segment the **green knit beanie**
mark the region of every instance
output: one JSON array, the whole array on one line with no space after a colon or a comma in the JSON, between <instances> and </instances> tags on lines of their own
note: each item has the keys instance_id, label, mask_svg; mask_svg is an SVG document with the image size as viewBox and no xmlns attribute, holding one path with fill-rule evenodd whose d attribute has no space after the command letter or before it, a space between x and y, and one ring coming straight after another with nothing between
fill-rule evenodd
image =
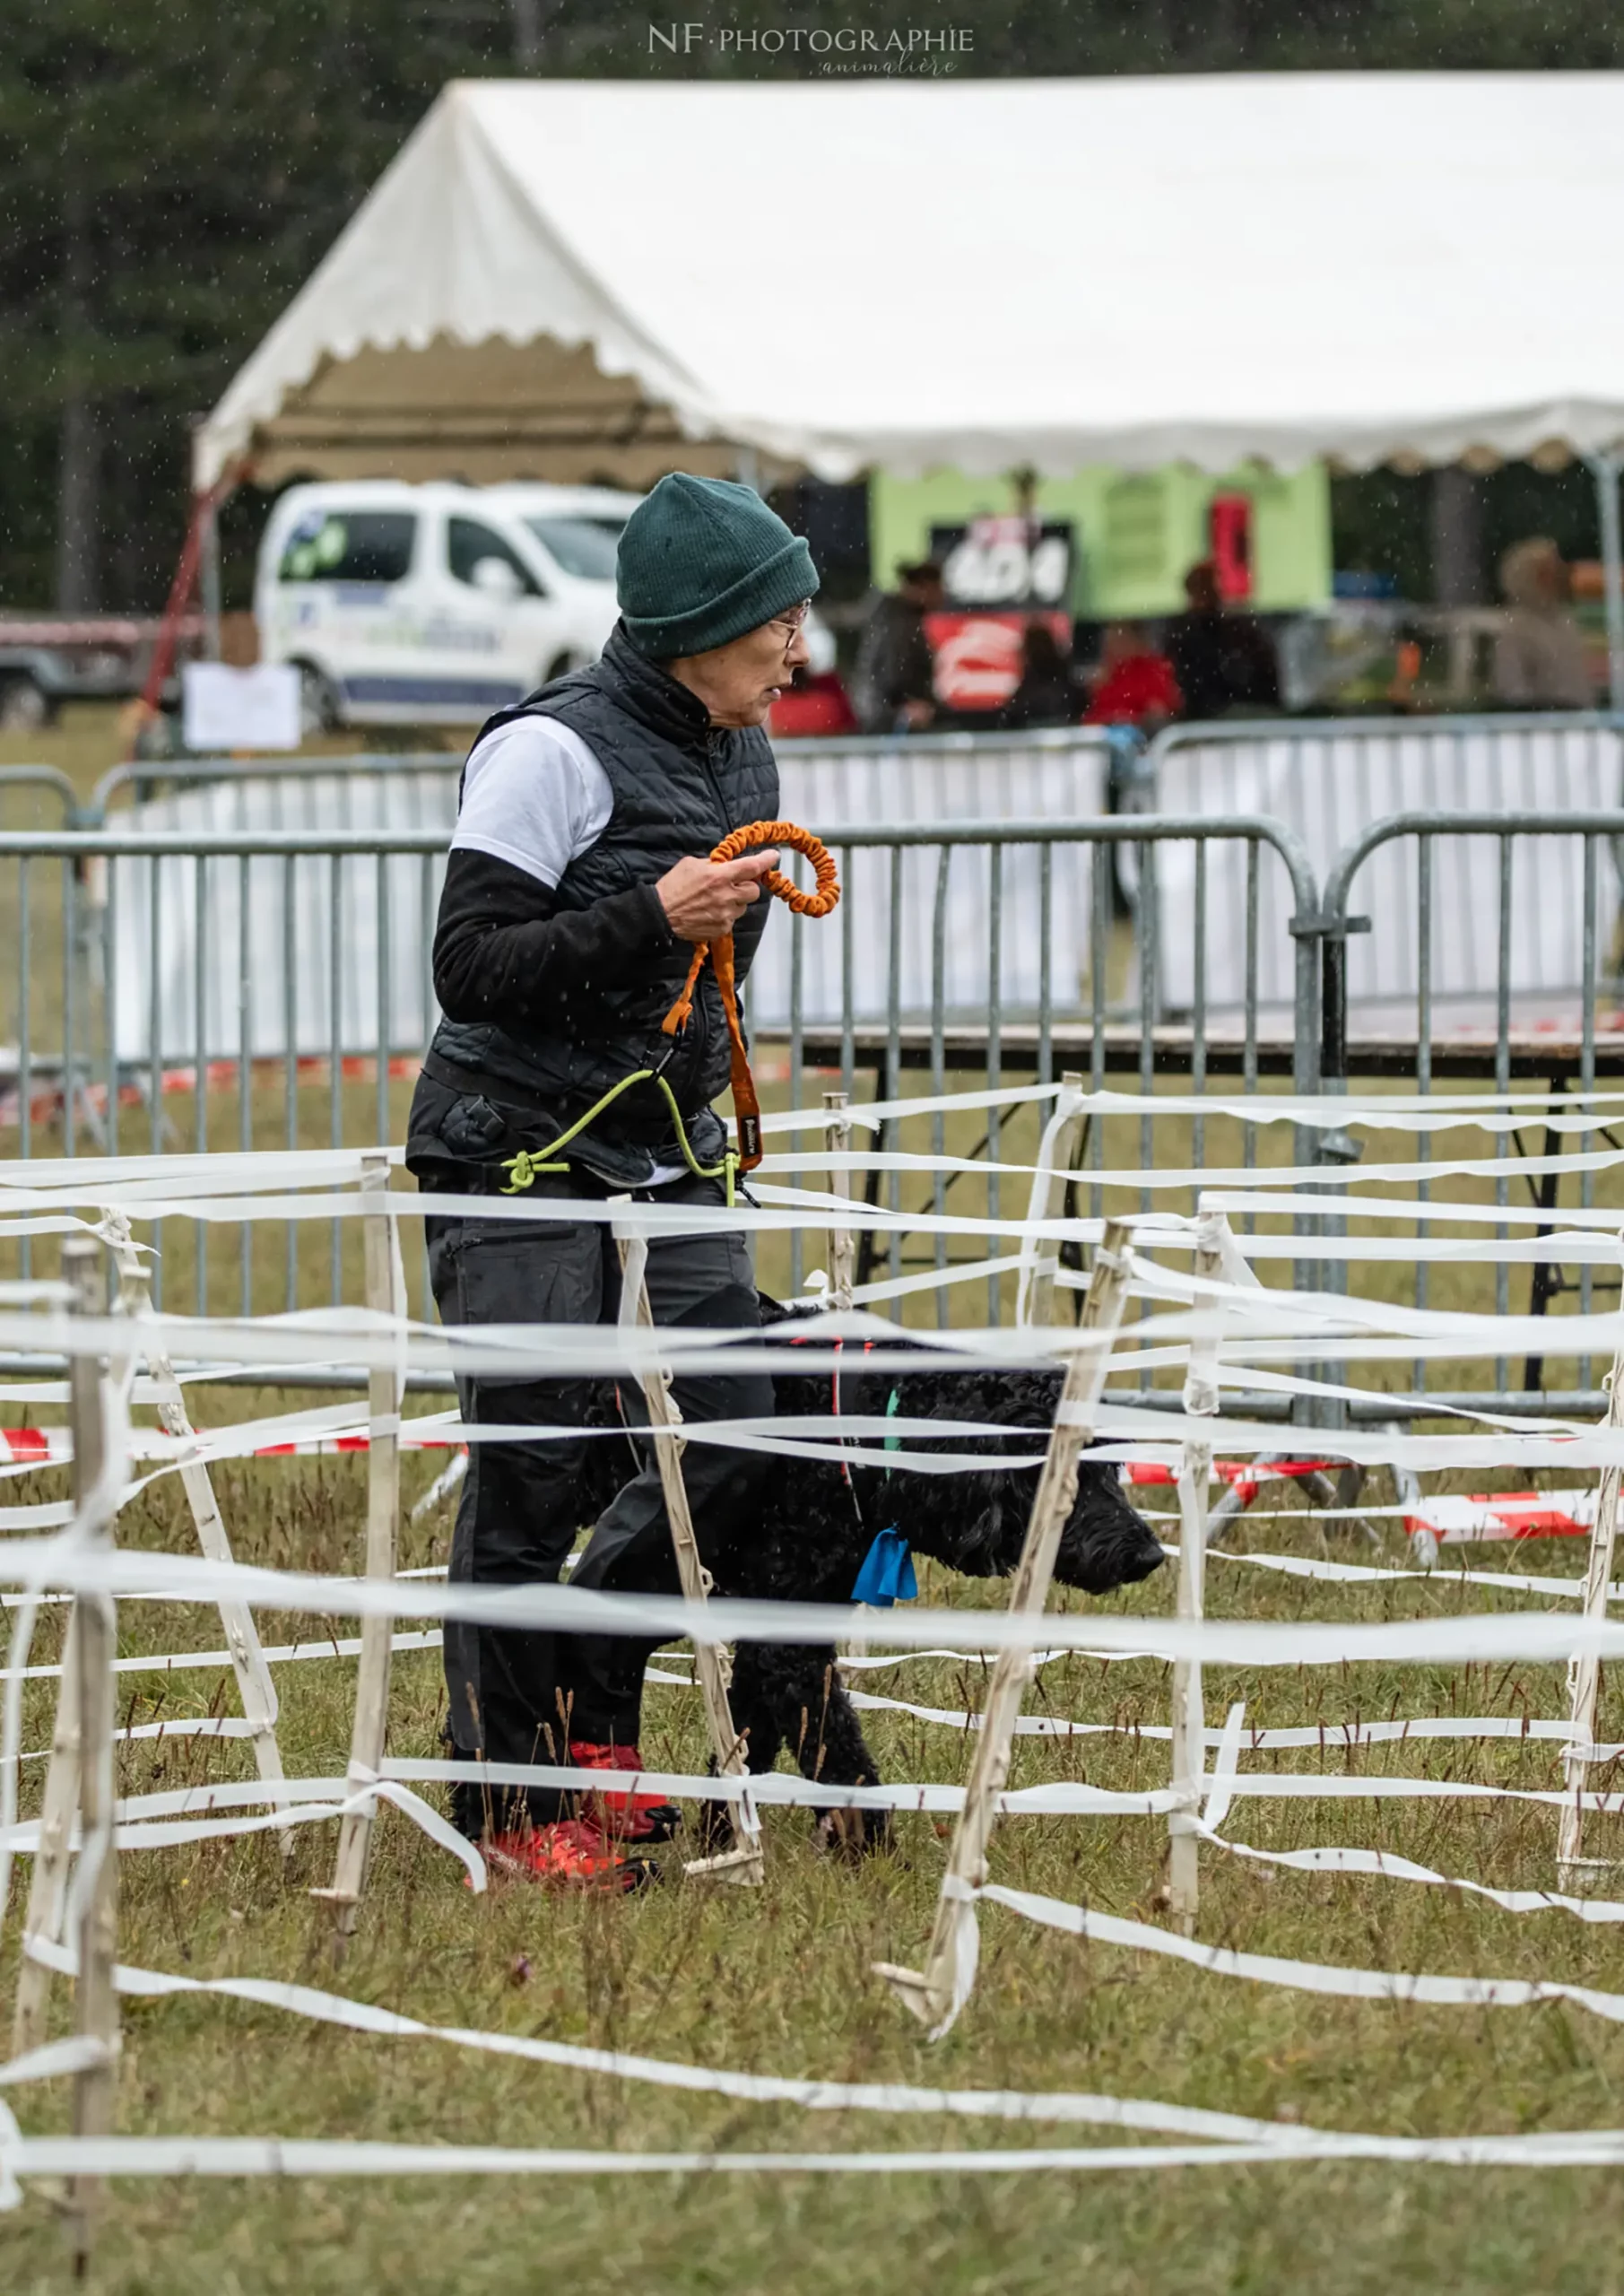
<instances>
[{"instance_id":1,"label":"green knit beanie","mask_svg":"<svg viewBox=\"0 0 1624 2296\"><path fill-rule=\"evenodd\" d=\"M736 483L680 473L665 475L632 513L622 529L617 553L617 596L627 633L641 654L656 660L699 653L727 643L817 593L819 578L805 539L795 536L752 489Z\"/></svg>"}]
</instances>

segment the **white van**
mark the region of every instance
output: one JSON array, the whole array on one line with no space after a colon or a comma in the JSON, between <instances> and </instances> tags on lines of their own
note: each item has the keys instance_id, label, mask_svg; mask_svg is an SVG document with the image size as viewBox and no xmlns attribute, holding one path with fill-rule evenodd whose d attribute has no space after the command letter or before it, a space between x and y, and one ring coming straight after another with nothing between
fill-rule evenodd
<instances>
[{"instance_id":1,"label":"white van","mask_svg":"<svg viewBox=\"0 0 1624 2296\"><path fill-rule=\"evenodd\" d=\"M277 500L261 543L254 601L262 659L300 667L308 731L351 724L468 723L521 699L546 679L595 658L615 622L614 558L620 530L640 497L608 490L515 483L486 488L387 481L298 484Z\"/></svg>"}]
</instances>

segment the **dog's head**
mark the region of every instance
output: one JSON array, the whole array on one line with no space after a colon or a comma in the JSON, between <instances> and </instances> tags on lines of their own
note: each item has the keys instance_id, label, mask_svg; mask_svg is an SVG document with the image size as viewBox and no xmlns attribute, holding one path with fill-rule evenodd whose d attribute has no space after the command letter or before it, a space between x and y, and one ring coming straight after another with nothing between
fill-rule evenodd
<instances>
[{"instance_id":1,"label":"dog's head","mask_svg":"<svg viewBox=\"0 0 1624 2296\"><path fill-rule=\"evenodd\" d=\"M945 1475L907 1473L892 1477L887 1507L913 1545L968 1576L999 1576L1016 1568L1031 1514L1041 1470L1038 1466L1001 1467L989 1465ZM1055 1573L1060 1581L1097 1596L1146 1578L1161 1566L1165 1552L1153 1530L1125 1498L1116 1467L1085 1454L1080 1462L1076 1493L1060 1539ZM1021 1370L962 1373L942 1370L908 1375L900 1384L899 1408L905 1415L984 1421L1030 1431L990 1443L986 1438L943 1443L942 1448L1032 1456L1043 1448L1054 1422L1062 1382L1055 1374Z\"/></svg>"}]
</instances>

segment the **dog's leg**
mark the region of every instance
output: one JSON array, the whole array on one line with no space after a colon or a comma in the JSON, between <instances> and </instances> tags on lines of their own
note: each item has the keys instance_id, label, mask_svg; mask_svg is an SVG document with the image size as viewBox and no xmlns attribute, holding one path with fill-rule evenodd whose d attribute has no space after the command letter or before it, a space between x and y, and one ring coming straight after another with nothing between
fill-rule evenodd
<instances>
[{"instance_id":1,"label":"dog's leg","mask_svg":"<svg viewBox=\"0 0 1624 2296\"><path fill-rule=\"evenodd\" d=\"M841 1785L871 1785L880 1783L879 1766L864 1736L857 1716L839 1676L833 1648L802 1647L786 1650L779 1687L782 1716L797 1764L807 1779ZM821 1845L849 1857L890 1844L890 1825L888 1813L835 1807L825 1812L816 1823Z\"/></svg>"}]
</instances>

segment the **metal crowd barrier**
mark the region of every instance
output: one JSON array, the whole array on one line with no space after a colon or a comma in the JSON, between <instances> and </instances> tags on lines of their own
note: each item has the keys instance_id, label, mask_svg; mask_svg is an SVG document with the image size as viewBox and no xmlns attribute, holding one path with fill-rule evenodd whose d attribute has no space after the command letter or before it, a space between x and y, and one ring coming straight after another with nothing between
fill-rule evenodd
<instances>
[{"instance_id":1,"label":"metal crowd barrier","mask_svg":"<svg viewBox=\"0 0 1624 2296\"><path fill-rule=\"evenodd\" d=\"M1276 823L1246 819L1202 822L1097 819L826 828L847 893L833 920L777 919L745 1003L767 1065L793 1102L816 1091L815 1069L896 1097L906 1072L926 1072L934 1093L1080 1068L1097 1080L1125 1072L1148 1086L1160 1072L1235 1074L1247 1090L1270 1073L1312 1090L1316 1054L1316 887L1298 847ZM12 924L17 947L13 1072L0 1123L14 1125L18 1153L364 1144L400 1138L410 1074L434 1026L431 952L446 839L440 829L369 835L0 834L0 930ZM1135 1014L1155 1006L1158 935L1153 898L1125 933L1114 917L1111 848L1130 842L1142 851L1193 839L1201 915L1210 854L1238 844L1249 883L1282 873L1301 916L1297 1006L1290 1032L1266 1039L1254 1003L1226 1034L1202 1023L1145 1038ZM230 1305L248 1313L313 1303L313 1288L341 1296L343 1239L335 1232L320 1271L291 1231L274 1268L241 1236ZM1154 1161L1158 1126L1145 1114L1106 1150L1107 1126L1094 1127L1090 1168ZM220 1305L219 1259L201 1231L183 1278L191 1300ZM951 1144L997 1163L1007 1125L993 1109L982 1140ZM913 1135L938 1152L949 1144L941 1114ZM999 1174L989 1170L976 1199L997 1215ZM1210 940L1227 943L1234 926L1212 913ZM1244 926L1255 972L1257 901ZM900 1176L890 1173L884 1201L902 1208ZM938 1172L929 1191L938 1207L953 1184ZM902 1275L901 1238L887 1253L890 1274ZM1206 1127L1184 1121L1200 1161ZM930 1265L946 1270L947 1243L936 1238Z\"/></svg>"},{"instance_id":2,"label":"metal crowd barrier","mask_svg":"<svg viewBox=\"0 0 1624 2296\"><path fill-rule=\"evenodd\" d=\"M1028 735L960 735L819 739L780 744L781 815L812 824L831 821L928 822L989 818L1088 818L1107 810L1117 742L1099 728L1065 728ZM462 757L443 753L247 760L214 759L119 766L100 778L85 814L69 824L197 835L275 831L324 836L343 831L393 832L440 826L447 836L456 816Z\"/></svg>"},{"instance_id":3,"label":"metal crowd barrier","mask_svg":"<svg viewBox=\"0 0 1624 2296\"><path fill-rule=\"evenodd\" d=\"M1560 815L1530 812L1410 812L1375 822L1336 860L1326 883L1324 903L1321 1071L1323 1089L1334 1091L1352 1074L1390 1072L1391 1040L1361 1040L1352 1032L1358 970L1372 921L1360 914L1373 870L1386 856L1403 855L1415 893L1407 936L1415 982L1412 1022L1406 1013L1395 1041L1408 1049L1416 1091L1429 1097L1437 1076L1489 1075L1498 1092L1530 1077L1585 1101L1602 1074L1624 1074L1624 1031L1598 1028L1599 1007L1611 996L1617 1019L1617 938L1620 918L1617 856L1624 833L1624 811L1597 809ZM1494 953L1479 985L1494 1019L1472 1042L1437 1035L1436 987L1446 921L1437 899L1439 877L1451 853L1473 848L1479 878L1492 877L1494 894L1475 920L1478 947ZM1576 983L1575 1012L1564 1025L1536 1013L1533 1026L1521 1025L1515 959L1518 881L1534 885L1535 926L1551 947L1553 966ZM1619 1282L1582 1265L1575 1286L1546 1263L1532 1269L1529 1311L1542 1317L1556 1296L1576 1289L1581 1313L1590 1313L1598 1291L1620 1292ZM1542 1388L1543 1357L1528 1356L1522 1387L1512 1391L1507 1361L1497 1363L1492 1408L1520 1410ZM1544 1398L1551 1407L1603 1408L1590 1356L1579 1357L1577 1395ZM1534 1203L1553 1216L1537 1233L1556 1229L1559 1175L1547 1172L1527 1182ZM1495 1268L1495 1310L1505 1315L1510 1309L1510 1268L1502 1263ZM1553 855L1571 896L1554 903L1539 897L1553 877ZM1414 1268L1414 1303L1429 1305L1429 1267L1419 1262ZM1595 1205L1595 1174L1579 1174L1580 1207ZM1547 1128L1542 1154L1554 1155L1571 1141ZM1496 1203L1509 1205L1509 1183L1504 1174L1496 1180ZM1427 1364L1418 1361L1412 1370L1417 1393L1427 1388ZM1429 1161L1429 1135L1416 1136L1415 1161Z\"/></svg>"},{"instance_id":4,"label":"metal crowd barrier","mask_svg":"<svg viewBox=\"0 0 1624 2296\"><path fill-rule=\"evenodd\" d=\"M34 795L37 803L60 808L60 827L74 828L87 825L85 815L82 813L74 784L65 773L52 765L27 763L0 767L0 812L12 810L5 801L13 793Z\"/></svg>"},{"instance_id":5,"label":"metal crowd barrier","mask_svg":"<svg viewBox=\"0 0 1624 2296\"><path fill-rule=\"evenodd\" d=\"M1145 1095L1177 1078L1197 1100L1232 1078L1243 1100L1278 1082L1303 1093L1346 1078L1406 1078L1422 1095L1449 1078L1549 1082L1582 1093L1624 1071L1624 1037L1598 1016L1612 982L1624 811L1406 813L1368 827L1332 865L1322 902L1311 855L1290 826L1256 813L1063 817L1105 758L1061 736L1025 745L1023 773L1048 779L1049 804L1026 818L892 823L808 809L837 850L847 896L832 920L775 919L746 999L769 1096L806 1106L824 1082L894 1100L914 1077L932 1095L1076 1070L1097 1090L1122 1076ZM400 1137L411 1075L437 1017L430 970L447 831L442 823L386 831L0 832L0 925L16 945L10 1076L0 1068L0 1126L21 1153L360 1144ZM341 1235L204 1240L202 1229L159 1275L175 1300L262 1312L340 1296L346 1281ZM1078 1199L1095 1212L1148 1205L1090 1174L1258 1162L1259 1127L1198 1107L1193 1114L1108 1113L1089 1128ZM962 1139L941 1114L890 1126L877 1145L1022 1161L1028 1112L994 1112ZM871 1280L923 1287L904 1314L955 1312L940 1278L968 1241L895 1234L864 1266ZM870 1174L871 1194L893 1210L1000 1209L999 1173ZM1465 1031L1442 1007L1461 934L1456 865L1465 853L1472 894L1472 987L1486 1020ZM1399 952L1415 986L1409 1001L1361 995L1360 968ZM1528 944L1571 1001L1567 1013L1524 996L1517 966ZM821 744L812 770L845 774L898 744ZM1357 930L1373 884L1405 888L1373 935ZM1501 1401L1536 1408L1544 1360L1529 1359L1526 1397L1501 1366ZM1298 1136L1294 1161L1351 1152L1350 1142ZM1533 1271L1536 1313L1561 1296L1561 1278ZM1122 914L1116 857L1126 855L1137 897ZM1186 970L1170 992L1168 951L1176 930ZM993 1275L986 1313L1008 1310L1007 1285ZM1536 1205L1556 1219L1557 1181L1545 1175ZM1577 1369L1583 1407L1599 1407L1586 1362ZM806 1270L799 1247L780 1279L798 1285ZM1599 1288L1588 1272L1573 1287L1582 1306ZM1494 1299L1509 1304L1509 1271L1498 1269Z\"/></svg>"},{"instance_id":6,"label":"metal crowd barrier","mask_svg":"<svg viewBox=\"0 0 1624 2296\"><path fill-rule=\"evenodd\" d=\"M93 787L83 826L107 827L109 812L128 796L135 804L218 782L237 787L289 785L309 781L426 777L448 778L454 791L463 765L463 752L360 752L326 755L299 752L250 756L198 756L120 763L102 774Z\"/></svg>"},{"instance_id":7,"label":"metal crowd barrier","mask_svg":"<svg viewBox=\"0 0 1624 2296\"><path fill-rule=\"evenodd\" d=\"M100 776L78 826L104 826L110 808L126 791L178 792L218 781L265 784L349 777L439 776L456 785L465 754L460 751L265 755L249 757L206 756L120 764ZM1075 726L1020 733L940 733L781 739L776 744L777 757L794 771L813 761L887 759L905 792L907 775L954 763L988 765L1007 774L1035 756L1059 752L1110 761L1123 747L1123 729ZM56 769L30 766L9 770L17 774L51 776Z\"/></svg>"},{"instance_id":8,"label":"metal crowd barrier","mask_svg":"<svg viewBox=\"0 0 1624 2296\"><path fill-rule=\"evenodd\" d=\"M1132 801L1153 812L1189 815L1252 813L1285 822L1298 837L1321 882L1373 821L1422 810L1436 813L1571 814L1624 804L1624 720L1604 714L1574 713L1240 722L1170 726L1154 739L1134 775ZM1492 1017L1483 992L1497 959L1481 922L1495 907L1492 857L1468 844L1439 848L1433 894L1446 921L1430 984L1439 1022L1483 1028ZM1350 993L1368 1033L1383 1014L1412 1003L1419 988L1407 926L1417 894L1404 856L1396 849L1377 858L1365 896L1377 930L1350 973ZM1582 984L1545 920L1576 903L1580 890L1564 855L1550 848L1540 857L1537 894L1513 915L1510 971L1514 995L1560 1009L1576 1005ZM1168 934L1162 974L1169 1004L1188 1006L1191 969L1181 886L1174 878L1163 884ZM1292 995L1288 921L1264 891L1263 1004L1283 1010ZM1208 978L1209 998L1238 1003L1242 987L1233 965ZM1217 898L1238 900L1238 885L1214 886Z\"/></svg>"}]
</instances>

